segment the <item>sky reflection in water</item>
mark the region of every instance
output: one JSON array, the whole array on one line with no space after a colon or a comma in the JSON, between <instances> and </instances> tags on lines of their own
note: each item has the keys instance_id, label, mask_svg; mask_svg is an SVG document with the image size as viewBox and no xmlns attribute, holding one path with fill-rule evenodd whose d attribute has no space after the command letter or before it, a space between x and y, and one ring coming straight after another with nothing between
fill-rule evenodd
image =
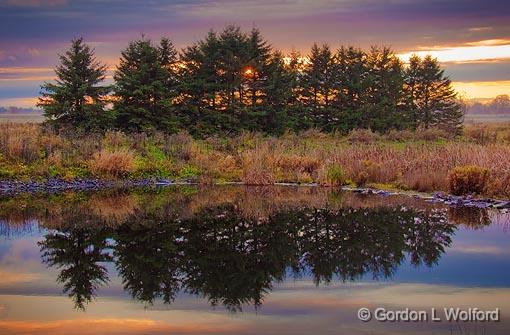
<instances>
[{"instance_id":1,"label":"sky reflection in water","mask_svg":"<svg viewBox=\"0 0 510 335\"><path fill-rule=\"evenodd\" d=\"M50 197L24 196L0 199L0 333L4 334L187 333L285 334L332 333L372 334L395 333L467 333L507 334L510 328L507 321L510 304L509 216L482 210L455 210L406 197L373 197L322 189L281 187L259 188L222 186L203 189L193 187L58 195ZM403 323L360 322L355 315L358 307L380 308L476 307L502 310L502 322L497 324Z\"/></svg>"}]
</instances>

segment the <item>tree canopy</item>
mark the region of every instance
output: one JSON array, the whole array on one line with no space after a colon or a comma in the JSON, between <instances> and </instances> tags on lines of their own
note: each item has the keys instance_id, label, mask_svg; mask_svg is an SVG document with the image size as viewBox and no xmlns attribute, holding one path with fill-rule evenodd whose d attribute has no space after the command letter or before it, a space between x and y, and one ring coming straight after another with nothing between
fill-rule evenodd
<instances>
[{"instance_id":1,"label":"tree canopy","mask_svg":"<svg viewBox=\"0 0 510 335\"><path fill-rule=\"evenodd\" d=\"M60 127L69 127L82 128L86 130L93 130L100 129L112 123L112 115L104 109L107 102L106 97L109 91L109 87L100 85L104 81L107 67L96 60L92 49L84 43L82 38L71 40L71 46L63 55L59 55L60 63L55 70L57 78L54 83L46 83L42 85L40 98L38 104L44 111L44 115L49 122Z\"/></svg>"},{"instance_id":2,"label":"tree canopy","mask_svg":"<svg viewBox=\"0 0 510 335\"><path fill-rule=\"evenodd\" d=\"M256 28L247 33L232 24L220 32L211 31L201 40L185 48L179 54L169 39L163 38L158 45L144 37L130 43L123 52L113 77L115 81L111 98L114 106L107 109L104 98L109 89L99 84L105 79L106 67L95 60L92 50L80 39L72 41L71 48L60 58L61 63L56 70L58 79L56 84L48 83L44 85L40 104L49 120L58 126L69 125L90 129L116 128L127 131L148 131L157 130L171 133L184 129L196 136L227 135L246 130L280 134L287 130L297 131L315 127L321 130L346 132L355 128L369 128L383 133L392 129L414 129L420 127L441 127L458 132L462 121L463 111L449 80L437 60L429 56L422 58L414 55L406 65L388 47L374 47L367 51L350 46L344 46L336 50L327 45L313 45L309 55L302 57L295 51L286 56L271 46Z\"/></svg>"}]
</instances>

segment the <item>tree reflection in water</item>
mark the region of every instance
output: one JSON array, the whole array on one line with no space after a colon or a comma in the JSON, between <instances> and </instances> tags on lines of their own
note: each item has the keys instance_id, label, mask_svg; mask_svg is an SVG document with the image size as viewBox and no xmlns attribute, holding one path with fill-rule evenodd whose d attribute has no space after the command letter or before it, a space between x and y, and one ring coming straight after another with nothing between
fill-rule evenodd
<instances>
[{"instance_id":1,"label":"tree reflection in water","mask_svg":"<svg viewBox=\"0 0 510 335\"><path fill-rule=\"evenodd\" d=\"M86 303L90 302L94 296L97 288L105 284L109 281L106 267L100 263L111 262L113 259L107 250L110 248L107 239L109 232L105 229L89 229L81 227L73 227L71 228L54 231L46 235L44 239L40 244L43 261L51 267L57 267L60 271L57 281L64 284L63 291L69 295L74 301L76 309L84 309Z\"/></svg>"},{"instance_id":2,"label":"tree reflection in water","mask_svg":"<svg viewBox=\"0 0 510 335\"><path fill-rule=\"evenodd\" d=\"M61 269L58 281L64 283L64 291L72 297L77 308L83 308L94 296L98 287L109 282L105 262L113 262L123 282L124 288L134 299L150 304L160 298L166 303L171 303L179 290L204 297L213 305L222 305L231 310L239 310L245 304L261 305L265 295L271 291L274 283L284 280L289 273L299 276L304 274L312 276L316 284L328 283L337 278L344 281L358 280L367 274L376 279L391 277L407 257L412 264L430 266L435 265L450 242L456 227L448 223L446 209L412 209L405 206L360 208L311 208L304 206L274 211L265 217L256 218L245 215L234 203L202 207L192 215L182 216L166 209L137 210L119 225L74 224L69 227L51 230L40 243L43 259L49 266Z\"/></svg>"}]
</instances>

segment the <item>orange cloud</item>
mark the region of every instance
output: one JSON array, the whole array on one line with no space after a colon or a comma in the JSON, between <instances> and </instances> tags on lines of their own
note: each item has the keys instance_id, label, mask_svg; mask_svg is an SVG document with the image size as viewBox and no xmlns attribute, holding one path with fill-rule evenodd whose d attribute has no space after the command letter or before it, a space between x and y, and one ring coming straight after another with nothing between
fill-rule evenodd
<instances>
[{"instance_id":1,"label":"orange cloud","mask_svg":"<svg viewBox=\"0 0 510 335\"><path fill-rule=\"evenodd\" d=\"M40 335L47 334L58 335L75 334L79 335L112 334L138 334L142 333L161 334L181 333L186 334L221 334L230 333L235 334L239 332L242 328L238 326L223 324L199 324L176 326L167 324L162 322L145 319L88 319L83 320L36 321L0 321L0 333L7 335L12 334L27 334Z\"/></svg>"},{"instance_id":2,"label":"orange cloud","mask_svg":"<svg viewBox=\"0 0 510 335\"><path fill-rule=\"evenodd\" d=\"M25 108L31 108L35 107L38 101L38 97L24 97L20 98L12 98L0 99L0 106L13 106Z\"/></svg>"},{"instance_id":3,"label":"orange cloud","mask_svg":"<svg viewBox=\"0 0 510 335\"><path fill-rule=\"evenodd\" d=\"M494 40L486 40L474 42L460 46L448 47L437 47L421 48L418 50L400 54L398 56L405 61L415 54L421 57L429 55L444 63L451 62L469 62L485 60L491 60L510 59L510 40L496 39Z\"/></svg>"},{"instance_id":4,"label":"orange cloud","mask_svg":"<svg viewBox=\"0 0 510 335\"><path fill-rule=\"evenodd\" d=\"M476 41L474 42L469 42L465 43L465 45L470 46L489 46L506 45L510 44L510 39L489 39L487 40Z\"/></svg>"},{"instance_id":5,"label":"orange cloud","mask_svg":"<svg viewBox=\"0 0 510 335\"><path fill-rule=\"evenodd\" d=\"M490 81L486 82L453 82L452 85L457 92L466 98L493 98L499 95L506 94L510 94L510 81Z\"/></svg>"},{"instance_id":6,"label":"orange cloud","mask_svg":"<svg viewBox=\"0 0 510 335\"><path fill-rule=\"evenodd\" d=\"M33 273L22 273L6 271L0 270L0 285L7 285L25 282L30 282L38 278L38 275Z\"/></svg>"}]
</instances>

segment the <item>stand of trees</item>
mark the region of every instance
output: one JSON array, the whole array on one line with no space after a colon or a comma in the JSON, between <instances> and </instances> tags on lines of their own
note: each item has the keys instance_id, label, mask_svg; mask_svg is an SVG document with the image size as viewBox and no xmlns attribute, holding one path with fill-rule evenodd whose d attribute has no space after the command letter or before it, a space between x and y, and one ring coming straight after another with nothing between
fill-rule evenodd
<instances>
[{"instance_id":1,"label":"stand of trees","mask_svg":"<svg viewBox=\"0 0 510 335\"><path fill-rule=\"evenodd\" d=\"M487 102L488 103L483 103L476 101L468 103L466 113L471 114L510 114L510 95L498 95L493 99Z\"/></svg>"},{"instance_id":2,"label":"stand of trees","mask_svg":"<svg viewBox=\"0 0 510 335\"><path fill-rule=\"evenodd\" d=\"M115 84L110 87L102 85L107 68L95 60L93 51L81 39L73 40L70 49L60 57L61 63L56 70L57 82L43 84L39 106L43 108L48 121L58 127L81 128L88 131L113 128L128 131L149 131L157 130L172 133L184 128L196 136L237 133L242 130L260 131L271 134L280 134L287 130L297 131L310 128L345 132L355 128L367 128L382 132L392 129L414 129L418 127L444 127L451 131L459 131L463 112L449 81L436 59L413 57L407 67L389 48L374 47L367 51L352 47L343 47L336 51L325 45L313 45L310 54L303 58L295 51L287 57L272 48L256 28L247 34L236 26L228 26L220 33L210 31L204 39L178 52L166 37L156 44L145 38L131 42L123 53L114 75ZM113 104L106 105L106 93Z\"/></svg>"}]
</instances>

